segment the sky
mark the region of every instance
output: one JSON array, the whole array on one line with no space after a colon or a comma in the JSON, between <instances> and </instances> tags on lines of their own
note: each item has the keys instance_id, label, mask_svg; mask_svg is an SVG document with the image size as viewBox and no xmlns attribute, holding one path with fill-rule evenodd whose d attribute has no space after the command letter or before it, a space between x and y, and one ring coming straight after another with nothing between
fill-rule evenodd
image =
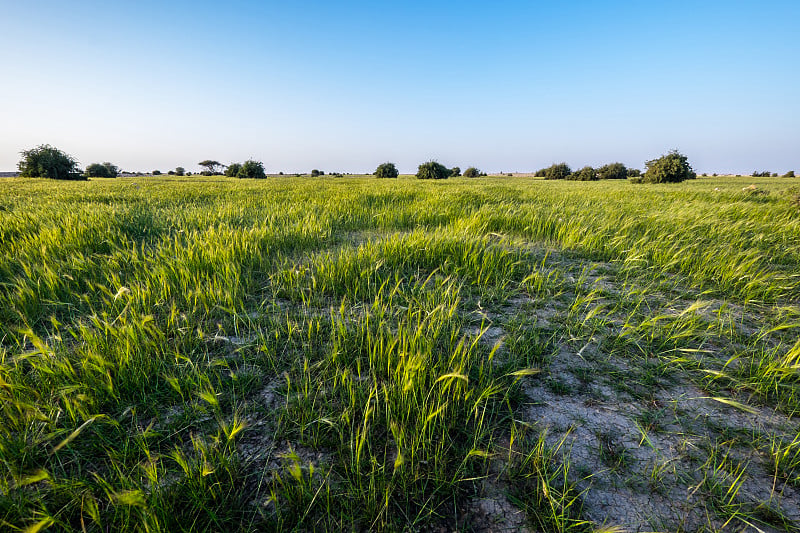
<instances>
[{"instance_id":1,"label":"sky","mask_svg":"<svg viewBox=\"0 0 800 533\"><path fill-rule=\"evenodd\" d=\"M674 148L683 152L697 172L800 171L800 1L644 1L337 1L202 1L0 0L0 171L15 171L21 151L47 143L74 156L82 166L107 160L131 171L199 170L197 162L210 158L226 164L253 158L263 162L267 172L372 172L381 162L394 161L402 172L414 172L419 163L433 159L449 166L475 166L485 171L528 172L563 160L575 168L617 161L636 168Z\"/></svg>"}]
</instances>

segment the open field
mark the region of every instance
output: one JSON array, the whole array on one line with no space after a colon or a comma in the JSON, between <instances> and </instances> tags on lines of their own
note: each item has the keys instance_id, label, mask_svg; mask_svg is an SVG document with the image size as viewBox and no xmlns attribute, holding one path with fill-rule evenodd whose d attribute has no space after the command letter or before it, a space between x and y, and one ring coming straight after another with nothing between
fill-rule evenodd
<instances>
[{"instance_id":1,"label":"open field","mask_svg":"<svg viewBox=\"0 0 800 533\"><path fill-rule=\"evenodd\" d=\"M438 182L362 178L242 180L191 176L62 182L8 178L0 188L0 530L118 531L401 530L440 531L650 531L797 531L800 526L800 180L788 178L702 178L676 185L637 185L621 182L548 182L526 178L451 179Z\"/></svg>"}]
</instances>

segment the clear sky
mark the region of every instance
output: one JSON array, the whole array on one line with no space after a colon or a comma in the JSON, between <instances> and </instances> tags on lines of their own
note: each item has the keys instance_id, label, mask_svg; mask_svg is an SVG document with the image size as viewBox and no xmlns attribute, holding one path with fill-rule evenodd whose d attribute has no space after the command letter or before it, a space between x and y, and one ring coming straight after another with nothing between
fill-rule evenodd
<instances>
[{"instance_id":1,"label":"clear sky","mask_svg":"<svg viewBox=\"0 0 800 533\"><path fill-rule=\"evenodd\" d=\"M372 171L380 162L394 161L402 171L414 171L419 163L433 158L448 166L475 166L488 171L529 171L564 160L574 167L617 161L642 169L644 162L677 147L699 172L800 171L800 1L665 1L338 1L0 0L0 170L15 170L21 151L47 142L75 156L82 165L109 160L127 170L197 169L197 161L210 158L226 163L252 158L263 161L268 172L321 170L349 172Z\"/></svg>"}]
</instances>

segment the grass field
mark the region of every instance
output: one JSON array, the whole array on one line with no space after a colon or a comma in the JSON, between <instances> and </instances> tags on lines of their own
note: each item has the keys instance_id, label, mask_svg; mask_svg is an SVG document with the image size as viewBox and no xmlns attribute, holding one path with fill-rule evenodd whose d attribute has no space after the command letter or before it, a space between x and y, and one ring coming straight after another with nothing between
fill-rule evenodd
<instances>
[{"instance_id":1,"label":"grass field","mask_svg":"<svg viewBox=\"0 0 800 533\"><path fill-rule=\"evenodd\" d=\"M424 181L360 178L243 180L163 177L65 182L6 178L0 185L0 529L82 531L255 531L266 530L575 531L797 531L800 526L800 194L796 178L704 178L676 185L636 185L625 182L549 182L517 177Z\"/></svg>"}]
</instances>

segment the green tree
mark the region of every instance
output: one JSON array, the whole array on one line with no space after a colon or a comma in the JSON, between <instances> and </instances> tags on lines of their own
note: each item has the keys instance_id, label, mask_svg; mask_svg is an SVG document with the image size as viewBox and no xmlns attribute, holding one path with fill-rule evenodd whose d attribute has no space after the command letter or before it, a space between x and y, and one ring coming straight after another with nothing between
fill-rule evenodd
<instances>
[{"instance_id":1,"label":"green tree","mask_svg":"<svg viewBox=\"0 0 800 533\"><path fill-rule=\"evenodd\" d=\"M598 179L598 175L597 170L590 166L586 166L581 169L569 175L566 179L570 180L585 181L593 181Z\"/></svg>"},{"instance_id":2,"label":"green tree","mask_svg":"<svg viewBox=\"0 0 800 533\"><path fill-rule=\"evenodd\" d=\"M626 179L628 176L628 170L623 163L615 162L601 166L598 170L598 175L599 179Z\"/></svg>"},{"instance_id":3,"label":"green tree","mask_svg":"<svg viewBox=\"0 0 800 533\"><path fill-rule=\"evenodd\" d=\"M378 178L396 178L399 176L399 172L396 167L394 163L387 162L379 165L375 170L374 175Z\"/></svg>"},{"instance_id":4,"label":"green tree","mask_svg":"<svg viewBox=\"0 0 800 533\"><path fill-rule=\"evenodd\" d=\"M21 177L37 177L66 180L75 180L86 179L82 176L76 160L64 152L47 144L43 144L35 148L21 152L22 158L17 166Z\"/></svg>"},{"instance_id":5,"label":"green tree","mask_svg":"<svg viewBox=\"0 0 800 533\"><path fill-rule=\"evenodd\" d=\"M435 161L429 161L418 166L418 171L416 175L417 179L433 179L437 180L442 179L447 179L450 174L450 170L443 165Z\"/></svg>"},{"instance_id":6,"label":"green tree","mask_svg":"<svg viewBox=\"0 0 800 533\"><path fill-rule=\"evenodd\" d=\"M175 173L178 176L184 176L186 172L184 167L179 167L181 166L177 167L176 166Z\"/></svg>"},{"instance_id":7,"label":"green tree","mask_svg":"<svg viewBox=\"0 0 800 533\"><path fill-rule=\"evenodd\" d=\"M311 176L314 177L323 176L325 175L324 171L321 171L317 169L313 169L311 172Z\"/></svg>"},{"instance_id":8,"label":"green tree","mask_svg":"<svg viewBox=\"0 0 800 533\"><path fill-rule=\"evenodd\" d=\"M641 176L641 171L642 170L638 169L631 168L627 170L627 176L628 178L637 177Z\"/></svg>"},{"instance_id":9,"label":"green tree","mask_svg":"<svg viewBox=\"0 0 800 533\"><path fill-rule=\"evenodd\" d=\"M152 175L156 176L161 175L161 171L159 170L153 170L152 173Z\"/></svg>"},{"instance_id":10,"label":"green tree","mask_svg":"<svg viewBox=\"0 0 800 533\"><path fill-rule=\"evenodd\" d=\"M103 163L94 163L87 166L84 174L87 177L112 178L116 178L119 173L119 168L108 161Z\"/></svg>"},{"instance_id":11,"label":"green tree","mask_svg":"<svg viewBox=\"0 0 800 533\"><path fill-rule=\"evenodd\" d=\"M218 168L222 166L220 162L213 160L205 160L198 163L199 166L206 168L206 172L208 172L212 175L216 175L218 172Z\"/></svg>"},{"instance_id":12,"label":"green tree","mask_svg":"<svg viewBox=\"0 0 800 533\"><path fill-rule=\"evenodd\" d=\"M463 176L469 178L479 177L481 174L480 170L475 167L469 167L464 171Z\"/></svg>"},{"instance_id":13,"label":"green tree","mask_svg":"<svg viewBox=\"0 0 800 533\"><path fill-rule=\"evenodd\" d=\"M242 164L237 174L237 178L262 179L266 178L263 164L261 162L253 160L247 160Z\"/></svg>"},{"instance_id":14,"label":"green tree","mask_svg":"<svg viewBox=\"0 0 800 533\"><path fill-rule=\"evenodd\" d=\"M240 171L242 166L240 163L231 163L226 169L224 175L228 177L236 177Z\"/></svg>"},{"instance_id":15,"label":"green tree","mask_svg":"<svg viewBox=\"0 0 800 533\"><path fill-rule=\"evenodd\" d=\"M554 180L565 179L572 173L570 167L566 163L562 162L563 163L554 164L544 170L544 176L546 180Z\"/></svg>"},{"instance_id":16,"label":"green tree","mask_svg":"<svg viewBox=\"0 0 800 533\"><path fill-rule=\"evenodd\" d=\"M644 174L643 181L649 183L674 183L681 182L688 179L695 179L696 175L689 163L687 157L676 150L672 150L668 154L664 155L657 159L651 160L646 162L647 169Z\"/></svg>"},{"instance_id":17,"label":"green tree","mask_svg":"<svg viewBox=\"0 0 800 533\"><path fill-rule=\"evenodd\" d=\"M460 167L456 166L450 170L450 177L457 177L461 176L461 171Z\"/></svg>"},{"instance_id":18,"label":"green tree","mask_svg":"<svg viewBox=\"0 0 800 533\"><path fill-rule=\"evenodd\" d=\"M796 177L795 176L795 172L790 170L791 171L789 171L783 175L783 177L790 178Z\"/></svg>"}]
</instances>

